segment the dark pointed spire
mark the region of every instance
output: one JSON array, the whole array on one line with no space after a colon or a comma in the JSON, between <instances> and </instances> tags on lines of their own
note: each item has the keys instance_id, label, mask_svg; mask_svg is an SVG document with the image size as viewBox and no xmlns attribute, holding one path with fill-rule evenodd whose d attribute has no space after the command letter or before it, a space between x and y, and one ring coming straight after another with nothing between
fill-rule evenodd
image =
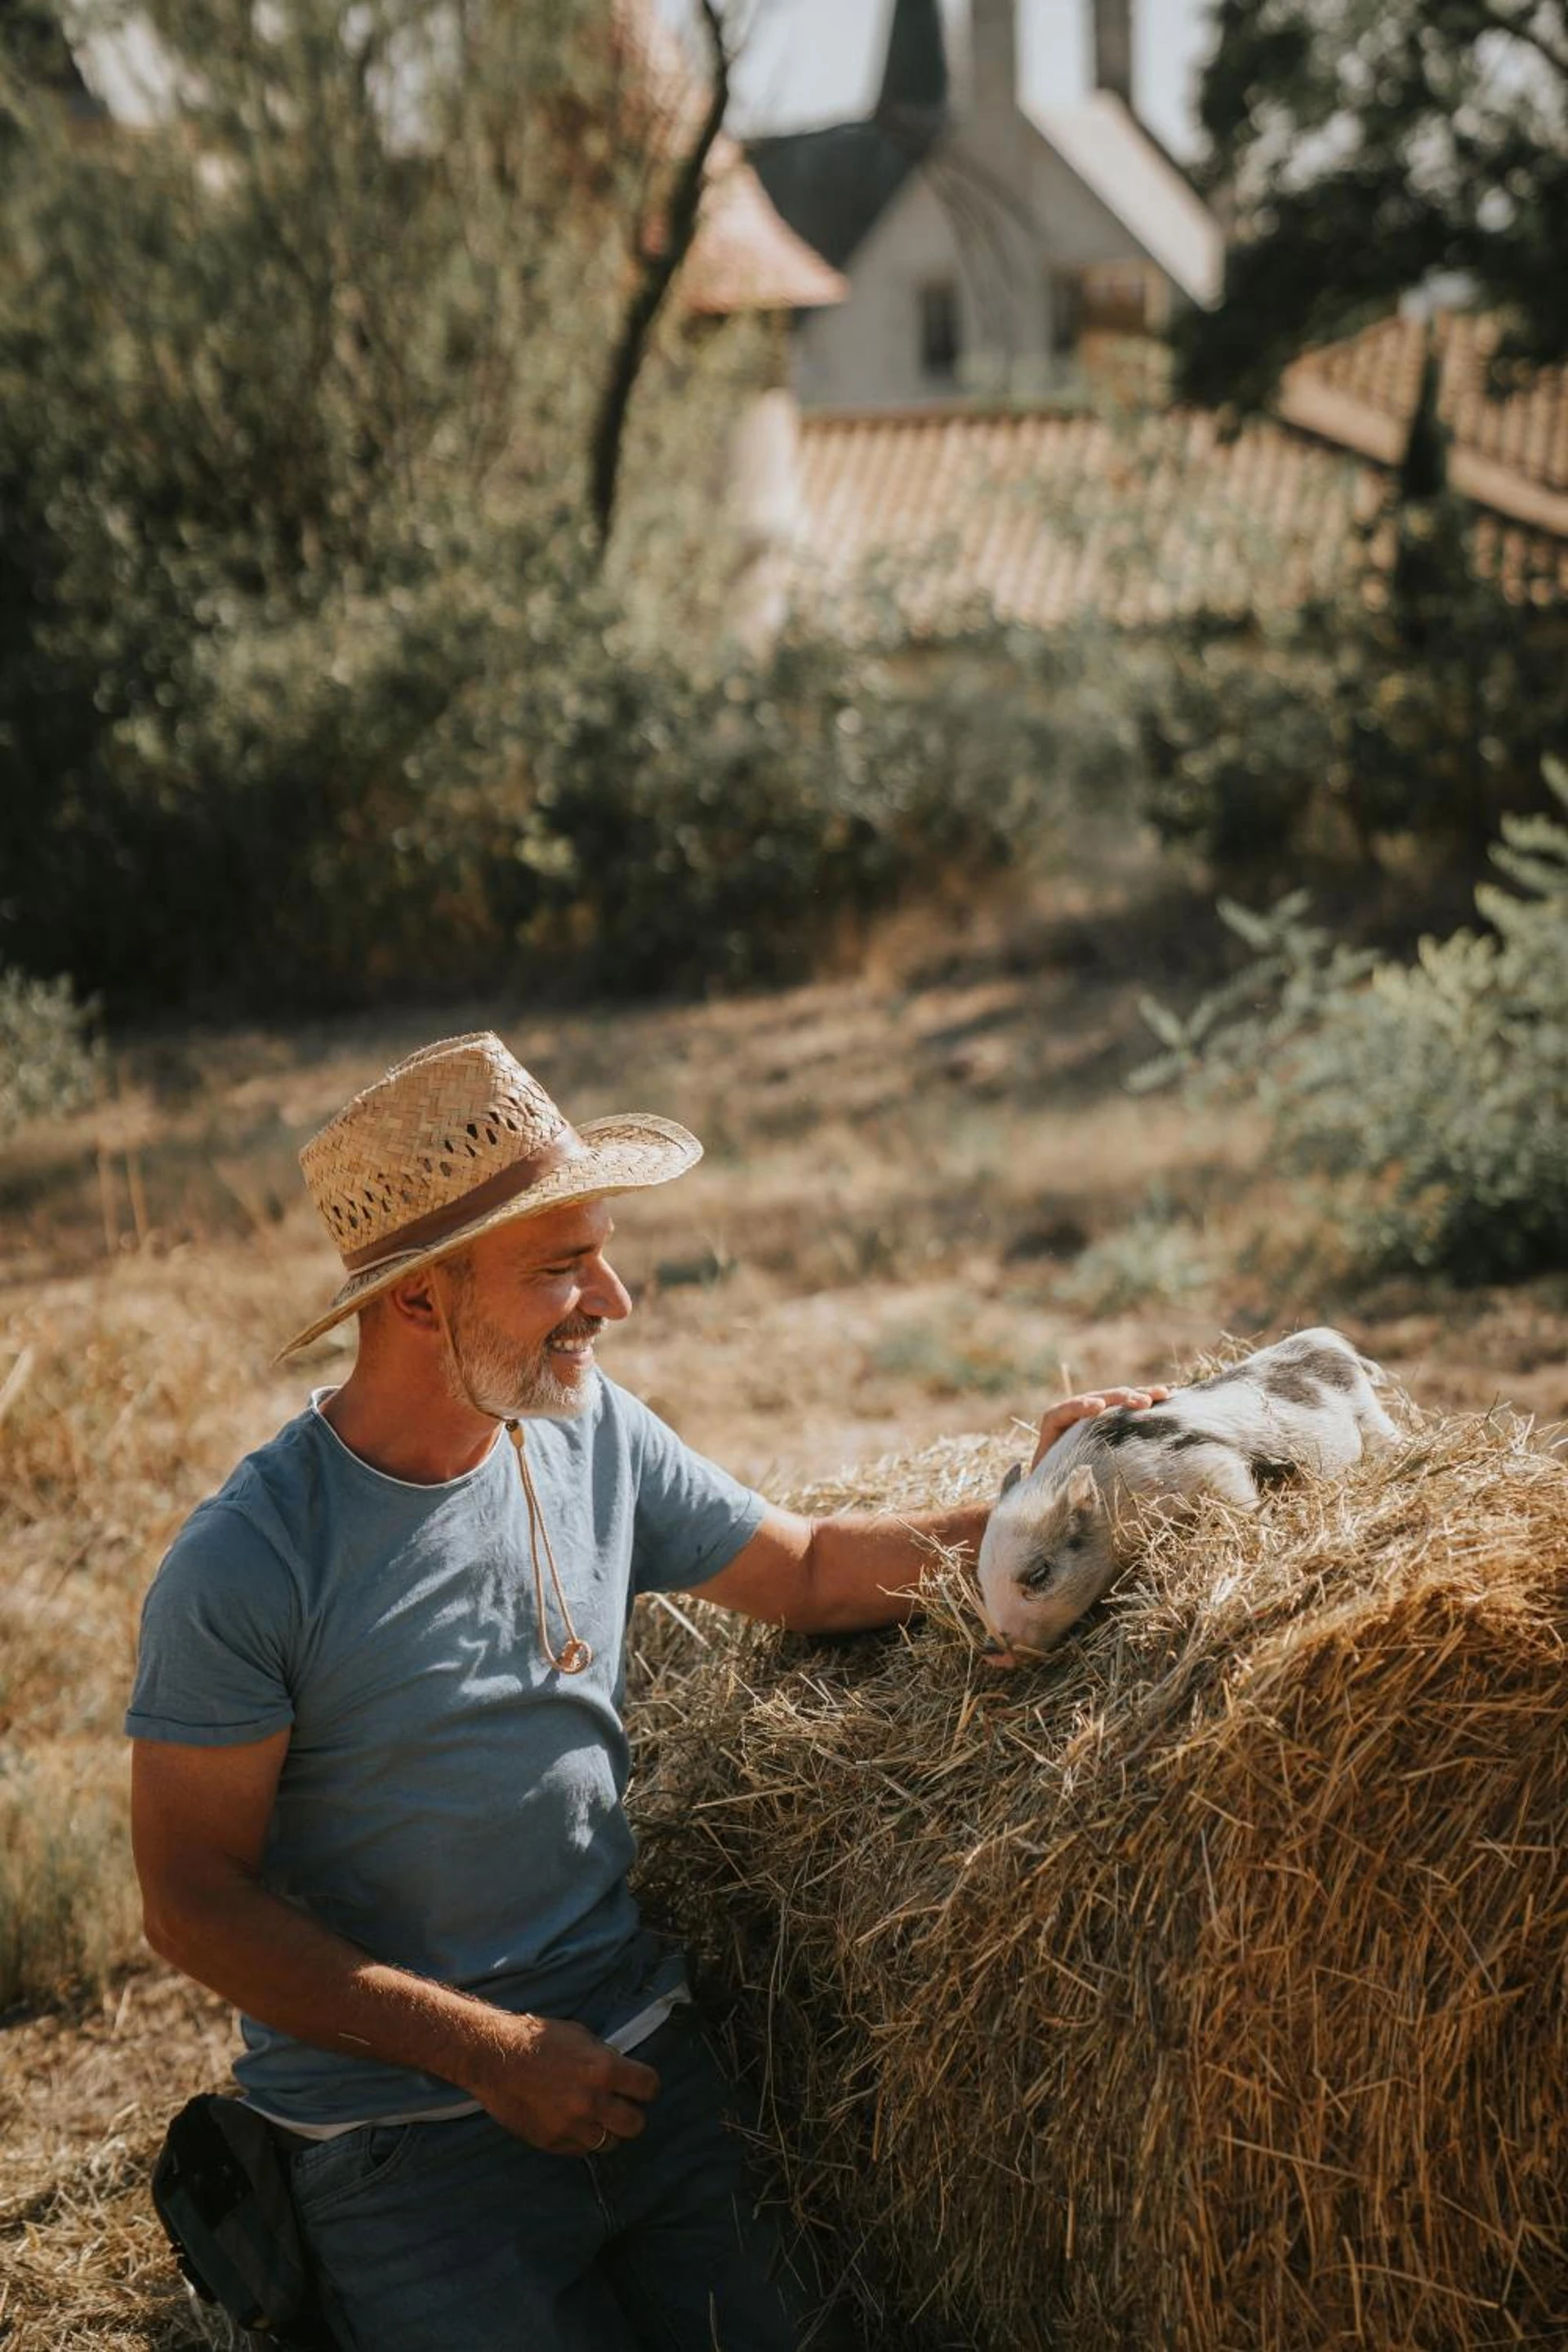
<instances>
[{"instance_id":1,"label":"dark pointed spire","mask_svg":"<svg viewBox=\"0 0 1568 2352\"><path fill-rule=\"evenodd\" d=\"M876 119L886 123L932 128L946 113L950 90L939 0L895 0L889 34L883 79L876 108Z\"/></svg>"}]
</instances>

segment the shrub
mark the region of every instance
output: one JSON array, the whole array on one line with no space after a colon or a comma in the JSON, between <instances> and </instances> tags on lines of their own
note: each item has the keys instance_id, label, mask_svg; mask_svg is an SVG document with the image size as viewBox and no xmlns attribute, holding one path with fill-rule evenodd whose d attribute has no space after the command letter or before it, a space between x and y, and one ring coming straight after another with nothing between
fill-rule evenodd
<instances>
[{"instance_id":1,"label":"shrub","mask_svg":"<svg viewBox=\"0 0 1568 2352\"><path fill-rule=\"evenodd\" d=\"M1057 1282L1058 1294L1087 1315L1110 1316L1147 1305L1178 1303L1212 1285L1215 1269L1199 1234L1167 1203L1157 1200L1146 1205L1126 1223L1090 1244Z\"/></svg>"},{"instance_id":2,"label":"shrub","mask_svg":"<svg viewBox=\"0 0 1568 2352\"><path fill-rule=\"evenodd\" d=\"M388 0L342 16L329 0L291 0L261 26L226 0L159 0L158 36L174 59L200 58L170 120L136 139L62 140L47 107L22 108L0 163L0 942L23 967L69 970L113 1007L313 1008L587 976L604 987L665 987L778 978L907 888L958 886L1006 860L1063 801L1083 726L1058 706L1068 657L998 647L917 682L886 648L818 636L726 671L720 619L733 551L712 528L717 450L773 354L757 321L666 331L637 395L617 536L602 567L584 520L582 455L615 324L649 135L605 47L601 0L487 11L459 74L418 58L412 81L432 120L417 136L386 118L382 66L417 34Z\"/></svg>"},{"instance_id":3,"label":"shrub","mask_svg":"<svg viewBox=\"0 0 1568 2352\"><path fill-rule=\"evenodd\" d=\"M584 530L583 458L664 132L604 0L504 0L463 28L376 0L346 14L331 0L294 0L264 15L228 0L158 0L147 28L168 68L167 110L141 133L70 132L16 28L0 38L0 952L32 970L60 967L125 1003L294 1002L494 982L516 913L514 847L531 790L517 719L543 663L563 702L617 616ZM632 437L702 502L738 366L727 328L695 338L671 326L647 368ZM641 542L632 463L626 531L639 549L637 592L679 631L706 587L678 529ZM742 375L768 358L747 330Z\"/></svg>"},{"instance_id":4,"label":"shrub","mask_svg":"<svg viewBox=\"0 0 1568 2352\"><path fill-rule=\"evenodd\" d=\"M1172 629L1140 667L1136 700L1146 814L1163 839L1194 848L1220 877L1275 877L1299 869L1303 857L1375 864L1394 843L1414 840L1433 864L1457 857L1474 869L1503 814L1535 803L1543 757L1568 754L1568 633L1559 611L1519 604L1479 567L1469 514L1448 492L1402 505L1394 515L1393 563L1370 567L1332 599L1239 621L1194 620Z\"/></svg>"},{"instance_id":5,"label":"shrub","mask_svg":"<svg viewBox=\"0 0 1568 2352\"><path fill-rule=\"evenodd\" d=\"M1094 725L1037 688L1041 675L1068 688L1071 655L1032 647L1026 659L1003 644L952 652L915 682L886 655L810 637L784 641L765 666L701 677L668 659L631 663L616 646L591 670L579 659L569 691L556 694L545 672L518 730L529 745L533 803L519 851L530 872L534 939L586 938L594 978L614 987L766 981L797 973L825 941L913 888L951 893L1040 844L1071 804L1079 775L1106 751Z\"/></svg>"},{"instance_id":6,"label":"shrub","mask_svg":"<svg viewBox=\"0 0 1568 2352\"><path fill-rule=\"evenodd\" d=\"M1304 895L1295 894L1261 917L1223 901L1222 916L1254 951L1254 961L1184 1020L1152 1003L1145 1013L1167 1051L1133 1081L1148 1087L1177 1076L1255 1092L1273 1113L1276 1132L1291 1163L1340 1179L1342 1213L1368 1258L1379 1264L1439 1269L1462 1280L1507 1278L1568 1263L1568 824L1541 815L1505 818L1494 860L1513 888L1482 885L1476 902L1489 929L1424 940L1410 965L1352 950L1307 920ZM1568 811L1568 770L1551 762L1549 787Z\"/></svg>"},{"instance_id":7,"label":"shrub","mask_svg":"<svg viewBox=\"0 0 1568 2352\"><path fill-rule=\"evenodd\" d=\"M0 1139L31 1118L62 1112L90 1099L99 1080L100 1055L91 1034L91 1009L77 1003L68 980L46 981L13 971L0 971Z\"/></svg>"}]
</instances>

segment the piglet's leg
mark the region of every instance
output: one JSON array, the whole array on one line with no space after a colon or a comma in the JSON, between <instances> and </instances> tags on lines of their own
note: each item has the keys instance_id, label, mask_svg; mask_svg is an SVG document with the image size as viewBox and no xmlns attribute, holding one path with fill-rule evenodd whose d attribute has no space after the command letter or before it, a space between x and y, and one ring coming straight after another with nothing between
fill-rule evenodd
<instances>
[{"instance_id":1,"label":"piglet's leg","mask_svg":"<svg viewBox=\"0 0 1568 2352\"><path fill-rule=\"evenodd\" d=\"M1184 1461L1184 1470L1191 1481L1190 1493L1213 1492L1238 1509L1252 1510L1258 1507L1261 1481L1255 1481L1253 1458L1238 1445L1221 1439L1191 1450Z\"/></svg>"}]
</instances>

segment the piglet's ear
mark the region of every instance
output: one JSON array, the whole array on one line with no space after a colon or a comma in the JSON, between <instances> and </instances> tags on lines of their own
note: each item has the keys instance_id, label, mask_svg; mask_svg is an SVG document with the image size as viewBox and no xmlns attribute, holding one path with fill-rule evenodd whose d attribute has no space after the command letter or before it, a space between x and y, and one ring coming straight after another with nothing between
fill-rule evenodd
<instances>
[{"instance_id":1,"label":"piglet's ear","mask_svg":"<svg viewBox=\"0 0 1568 2352\"><path fill-rule=\"evenodd\" d=\"M1080 1465L1070 1473L1067 1487L1067 1497L1070 1507L1077 1511L1090 1511L1098 1507L1100 1503L1100 1491L1092 1472L1086 1465Z\"/></svg>"},{"instance_id":2,"label":"piglet's ear","mask_svg":"<svg viewBox=\"0 0 1568 2352\"><path fill-rule=\"evenodd\" d=\"M1020 1481L1023 1475L1023 1466L1021 1463L1014 1463L1004 1475L1000 1491L1002 1496L1005 1496Z\"/></svg>"}]
</instances>

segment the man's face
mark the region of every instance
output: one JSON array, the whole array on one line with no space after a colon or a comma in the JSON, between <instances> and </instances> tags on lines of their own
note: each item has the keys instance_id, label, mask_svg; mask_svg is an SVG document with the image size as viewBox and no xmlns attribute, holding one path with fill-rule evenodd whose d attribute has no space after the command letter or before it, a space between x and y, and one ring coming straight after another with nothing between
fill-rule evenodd
<instances>
[{"instance_id":1,"label":"man's face","mask_svg":"<svg viewBox=\"0 0 1568 2352\"><path fill-rule=\"evenodd\" d=\"M602 1254L614 1229L606 1202L594 1200L502 1225L475 1240L458 1257L437 1268L458 1363L444 1360L450 1392L501 1420L525 1414L570 1415L582 1411L591 1397L595 1372L595 1339L605 1322L623 1319L631 1310L630 1297Z\"/></svg>"}]
</instances>

